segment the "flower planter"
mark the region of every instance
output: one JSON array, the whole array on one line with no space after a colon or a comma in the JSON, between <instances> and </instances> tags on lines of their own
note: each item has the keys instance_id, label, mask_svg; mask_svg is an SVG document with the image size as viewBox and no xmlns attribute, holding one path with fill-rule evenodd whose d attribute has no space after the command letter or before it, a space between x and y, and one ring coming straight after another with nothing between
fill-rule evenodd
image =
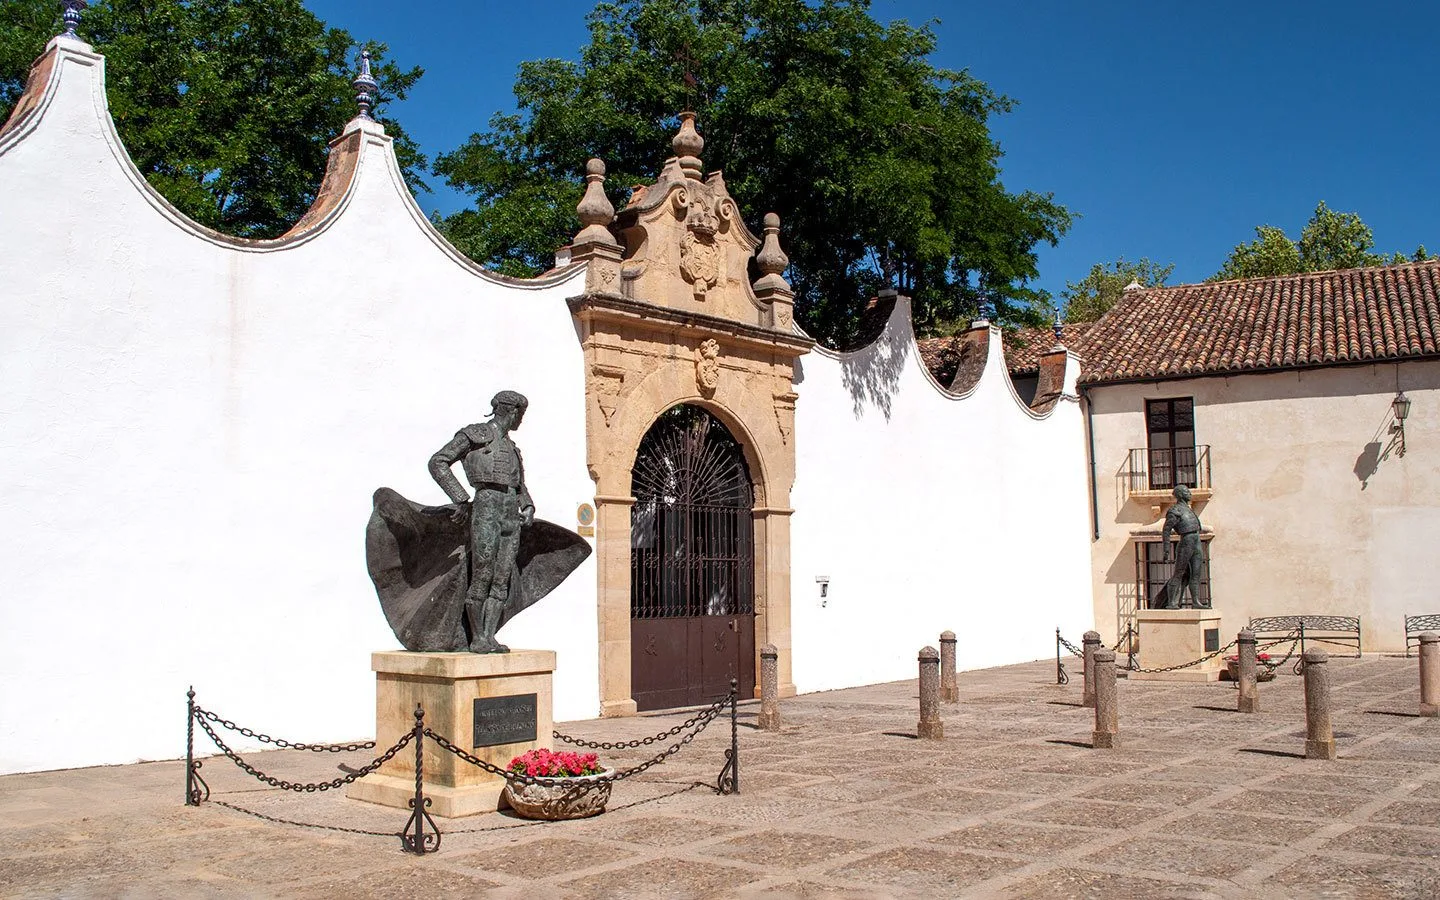
<instances>
[{"instance_id":1,"label":"flower planter","mask_svg":"<svg viewBox=\"0 0 1440 900\"><path fill-rule=\"evenodd\" d=\"M600 773L556 779L552 783L528 784L518 781L507 781L504 798L517 815L530 819L555 820L582 818L597 815L603 812L610 796L613 783L614 768L604 768Z\"/></svg>"},{"instance_id":2,"label":"flower planter","mask_svg":"<svg viewBox=\"0 0 1440 900\"><path fill-rule=\"evenodd\" d=\"M1256 666L1256 682L1265 682L1274 680L1276 674L1274 669L1262 663ZM1227 661L1227 680L1238 683L1239 677L1239 665L1238 660L1232 659Z\"/></svg>"}]
</instances>

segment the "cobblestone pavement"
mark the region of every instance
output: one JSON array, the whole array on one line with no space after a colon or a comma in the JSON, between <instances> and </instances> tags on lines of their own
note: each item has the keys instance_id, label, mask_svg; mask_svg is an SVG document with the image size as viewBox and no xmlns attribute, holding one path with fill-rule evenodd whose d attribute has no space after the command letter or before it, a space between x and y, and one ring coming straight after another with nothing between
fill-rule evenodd
<instances>
[{"instance_id":1,"label":"cobblestone pavement","mask_svg":"<svg viewBox=\"0 0 1440 900\"><path fill-rule=\"evenodd\" d=\"M715 781L730 734L720 721L668 762L616 787L608 813L586 821L533 824L499 814L441 822L441 852L420 859L400 852L398 839L276 824L214 802L284 819L385 832L398 831L407 813L348 800L337 792L297 794L266 788L220 757L205 760L213 801L199 808L182 807L183 765L167 762L0 777L0 894L18 896L527 897L1196 897L1440 898L1440 720L1417 718L1418 675L1415 659L1332 660L1338 761L1305 761L1302 680L1287 671L1261 687L1262 714L1236 714L1234 686L1121 682L1121 750L1090 750L1091 711L1079 707L1080 680L1057 687L1051 661L960 674L961 702L942 707L946 738L938 743L915 740L916 684L911 681L809 695L783 702L780 734L753 730L756 705L741 706L742 794L722 797L703 785ZM264 770L299 781L335 778L336 755L279 751L246 757ZM669 715L566 723L566 732L610 741L653 734L682 720ZM219 710L261 728L264 711ZM606 761L633 764L644 752L609 753Z\"/></svg>"}]
</instances>

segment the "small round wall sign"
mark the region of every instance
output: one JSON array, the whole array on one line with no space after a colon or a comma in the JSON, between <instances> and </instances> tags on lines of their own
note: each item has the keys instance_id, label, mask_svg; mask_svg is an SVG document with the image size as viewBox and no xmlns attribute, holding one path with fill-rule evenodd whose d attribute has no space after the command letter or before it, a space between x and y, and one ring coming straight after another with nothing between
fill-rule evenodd
<instances>
[{"instance_id":1,"label":"small round wall sign","mask_svg":"<svg viewBox=\"0 0 1440 900\"><path fill-rule=\"evenodd\" d=\"M588 526L594 523L595 517L595 509L590 503L581 503L577 510L577 523L582 526Z\"/></svg>"}]
</instances>

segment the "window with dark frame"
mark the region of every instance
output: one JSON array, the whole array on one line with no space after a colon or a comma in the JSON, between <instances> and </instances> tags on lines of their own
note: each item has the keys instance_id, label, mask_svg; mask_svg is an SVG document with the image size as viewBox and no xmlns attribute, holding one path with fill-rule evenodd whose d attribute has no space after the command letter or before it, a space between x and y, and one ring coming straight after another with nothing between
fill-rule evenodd
<instances>
[{"instance_id":1,"label":"window with dark frame","mask_svg":"<svg viewBox=\"0 0 1440 900\"><path fill-rule=\"evenodd\" d=\"M1137 541L1135 545L1138 598L1140 602L1137 608L1153 609L1162 607L1165 601L1167 584L1174 572L1174 558L1176 547L1172 541L1170 562L1165 561L1162 542L1157 541ZM1205 607L1211 606L1210 565L1210 541L1201 540L1201 558L1196 585L1198 602ZM1188 593L1180 602L1189 602Z\"/></svg>"},{"instance_id":2,"label":"window with dark frame","mask_svg":"<svg viewBox=\"0 0 1440 900\"><path fill-rule=\"evenodd\" d=\"M1171 398L1146 401L1147 439L1149 486L1151 490L1170 490L1181 484L1194 488L1198 486L1198 474L1193 398Z\"/></svg>"}]
</instances>

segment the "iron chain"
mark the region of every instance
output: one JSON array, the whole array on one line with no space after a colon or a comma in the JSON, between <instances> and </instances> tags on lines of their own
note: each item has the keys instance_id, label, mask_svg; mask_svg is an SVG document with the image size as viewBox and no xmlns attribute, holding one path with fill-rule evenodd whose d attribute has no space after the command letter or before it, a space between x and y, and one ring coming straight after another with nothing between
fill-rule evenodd
<instances>
[{"instance_id":1,"label":"iron chain","mask_svg":"<svg viewBox=\"0 0 1440 900\"><path fill-rule=\"evenodd\" d=\"M1135 667L1131 671L1146 673L1159 673L1173 671L1193 667L1216 657L1224 653L1237 645L1238 641L1232 641L1215 651L1195 660L1172 666L1149 669Z\"/></svg>"},{"instance_id":2,"label":"iron chain","mask_svg":"<svg viewBox=\"0 0 1440 900\"><path fill-rule=\"evenodd\" d=\"M206 719L196 717L199 724L225 756L250 775L269 785L286 790L300 792L313 792L331 790L351 783L375 771L392 758L414 738L413 732L408 732L394 745L370 763L343 776L328 782L310 783L296 783L270 776L247 763L221 739Z\"/></svg>"},{"instance_id":3,"label":"iron chain","mask_svg":"<svg viewBox=\"0 0 1440 900\"><path fill-rule=\"evenodd\" d=\"M197 705L195 709L196 713L229 730L250 738L275 745L280 748L314 752L329 752L333 753L358 751L364 749L373 749L376 745L374 741L367 741L344 744L312 744L293 742L278 738L243 727Z\"/></svg>"},{"instance_id":4,"label":"iron chain","mask_svg":"<svg viewBox=\"0 0 1440 900\"><path fill-rule=\"evenodd\" d=\"M667 731L649 737L628 741L607 742L603 741L590 741L564 734L558 731L552 731L553 738L573 745L591 749L602 750L633 749L653 744L678 734L694 726L702 716L723 709L729 702L728 696Z\"/></svg>"},{"instance_id":5,"label":"iron chain","mask_svg":"<svg viewBox=\"0 0 1440 900\"><path fill-rule=\"evenodd\" d=\"M386 837L400 837L400 832L384 832L304 822L286 819L270 815L219 800L213 800L214 804L270 822L308 828L312 828L360 835Z\"/></svg>"}]
</instances>

